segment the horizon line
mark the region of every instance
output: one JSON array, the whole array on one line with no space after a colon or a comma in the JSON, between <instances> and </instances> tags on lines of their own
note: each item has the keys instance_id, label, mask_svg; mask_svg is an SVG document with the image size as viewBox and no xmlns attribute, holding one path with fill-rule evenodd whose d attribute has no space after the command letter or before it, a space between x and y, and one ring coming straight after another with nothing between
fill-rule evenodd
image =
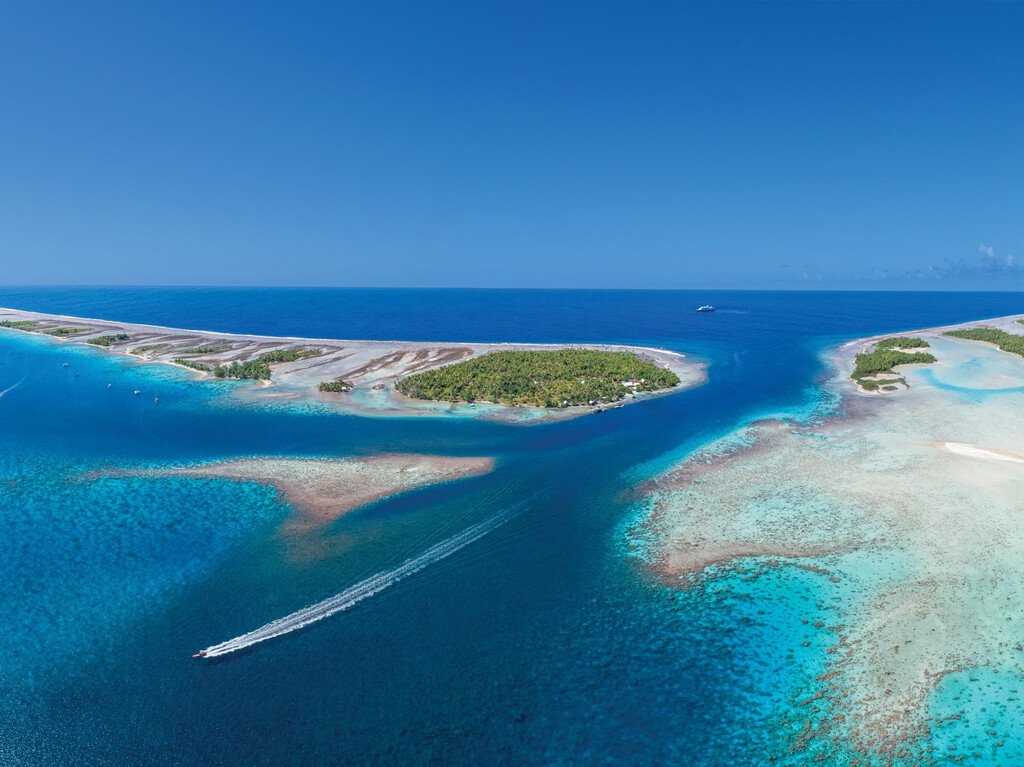
<instances>
[{"instance_id":1,"label":"horizon line","mask_svg":"<svg viewBox=\"0 0 1024 767\"><path fill-rule=\"evenodd\" d=\"M663 293L681 292L764 292L787 293L1024 293L1024 288L905 288L901 287L843 288L810 287L804 288L778 288L688 287L684 288L608 287L590 287L448 286L404 286L400 285L382 286L319 285L197 284L156 283L150 284L106 283L36 283L6 284L0 283L0 290L17 289L147 289L243 290L380 291L398 290L411 291L461 291L496 292L500 291L539 292L655 292Z\"/></svg>"}]
</instances>

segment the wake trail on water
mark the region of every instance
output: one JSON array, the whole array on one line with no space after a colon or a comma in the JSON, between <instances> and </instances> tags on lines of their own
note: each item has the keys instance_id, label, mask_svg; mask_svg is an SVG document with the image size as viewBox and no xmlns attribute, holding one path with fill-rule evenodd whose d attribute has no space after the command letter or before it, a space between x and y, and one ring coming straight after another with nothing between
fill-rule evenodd
<instances>
[{"instance_id":1,"label":"wake trail on water","mask_svg":"<svg viewBox=\"0 0 1024 767\"><path fill-rule=\"evenodd\" d=\"M5 395L19 387L26 379L26 377L24 377L14 384L0 391L0 398L3 398Z\"/></svg>"},{"instance_id":2,"label":"wake trail on water","mask_svg":"<svg viewBox=\"0 0 1024 767\"><path fill-rule=\"evenodd\" d=\"M333 596L268 623L254 630L199 651L194 657L214 658L242 650L257 644L295 631L340 612L347 610L364 600L373 596L431 565L448 557L483 537L513 517L516 510L505 510L455 535L432 546L420 554L407 560L396 568L373 575Z\"/></svg>"}]
</instances>

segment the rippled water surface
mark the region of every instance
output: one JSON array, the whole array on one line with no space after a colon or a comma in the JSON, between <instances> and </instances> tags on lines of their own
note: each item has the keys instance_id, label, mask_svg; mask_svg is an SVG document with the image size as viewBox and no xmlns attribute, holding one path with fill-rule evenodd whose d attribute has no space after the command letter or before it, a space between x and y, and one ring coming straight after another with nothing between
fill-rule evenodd
<instances>
[{"instance_id":1,"label":"rippled water surface","mask_svg":"<svg viewBox=\"0 0 1024 767\"><path fill-rule=\"evenodd\" d=\"M468 764L611 763L713 765L809 764L822 753L799 749L802 701L827 663L839 593L829 580L798 569L738 573L683 591L652 578L626 532L640 513L632 488L688 453L755 417L828 408L817 385L825 374L819 351L844 338L1023 312L1024 300L1013 294L133 289L4 289L0 305L66 314L226 331L347 338L552 342L600 341L662 346L706 358L711 364L707 386L575 421L524 427L453 418L365 419L300 407L244 405L230 395L232 383L194 383L178 370L137 364L96 350L0 331L0 439L0 760L1 764L317 764L350 762ZM272 489L249 483L173 478L90 478L97 468L149 466L250 455L340 456L386 451L496 456L499 467L488 475L421 490L367 507L303 538L283 533L290 511ZM190 655L397 566L468 527L513 508L515 516L485 536L350 609L305 629L214 662L197 662ZM960 747L985 726L987 711L1019 708L1019 680L992 673L966 715L943 730L942 737ZM935 711L957 711L964 681L951 679L935 696ZM947 371L949 387L968 380L968 369ZM692 311L706 301L720 307L713 315Z\"/></svg>"}]
</instances>

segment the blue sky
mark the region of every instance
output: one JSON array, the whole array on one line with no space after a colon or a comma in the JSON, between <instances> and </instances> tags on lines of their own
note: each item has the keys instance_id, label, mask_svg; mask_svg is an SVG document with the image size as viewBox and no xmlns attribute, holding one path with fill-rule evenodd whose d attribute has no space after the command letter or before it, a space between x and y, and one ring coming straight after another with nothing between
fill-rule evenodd
<instances>
[{"instance_id":1,"label":"blue sky","mask_svg":"<svg viewBox=\"0 0 1024 767\"><path fill-rule=\"evenodd\" d=\"M38 3L6 4L0 44L0 283L27 283L543 287L1024 288L1024 5L872 3L561 4L541 3L172 3Z\"/></svg>"}]
</instances>

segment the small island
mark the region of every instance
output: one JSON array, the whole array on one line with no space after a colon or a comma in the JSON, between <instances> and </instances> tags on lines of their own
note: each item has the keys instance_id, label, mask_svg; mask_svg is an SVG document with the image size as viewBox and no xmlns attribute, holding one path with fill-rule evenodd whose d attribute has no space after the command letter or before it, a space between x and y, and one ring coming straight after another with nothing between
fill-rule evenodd
<instances>
[{"instance_id":1,"label":"small island","mask_svg":"<svg viewBox=\"0 0 1024 767\"><path fill-rule=\"evenodd\" d=\"M193 371L199 379L246 380L260 385L231 388L231 397L283 400L316 399L330 407L372 416L461 416L524 423L570 418L637 401L645 397L684 390L706 382L706 364L666 349L609 344L572 345L354 340L267 336L184 329L0 308L0 329L47 337L55 342L86 346L109 353L126 355L141 363L170 364Z\"/></svg>"},{"instance_id":2,"label":"small island","mask_svg":"<svg viewBox=\"0 0 1024 767\"><path fill-rule=\"evenodd\" d=\"M553 408L607 404L641 392L655 392L679 386L680 378L673 372L632 352L583 349L559 349L555 350L501 351L402 378L396 384L396 389L404 395L418 399L449 402L485 402L508 405Z\"/></svg>"},{"instance_id":3,"label":"small island","mask_svg":"<svg viewBox=\"0 0 1024 767\"><path fill-rule=\"evenodd\" d=\"M877 341L871 351L863 352L856 355L854 367L850 377L863 391L872 392L878 391L885 392L896 391L900 385L907 387L905 378L894 373L894 368L900 365L913 364L930 364L936 362L935 356L927 352L908 352L902 350L930 348L930 344L922 338L901 336L887 338Z\"/></svg>"}]
</instances>

